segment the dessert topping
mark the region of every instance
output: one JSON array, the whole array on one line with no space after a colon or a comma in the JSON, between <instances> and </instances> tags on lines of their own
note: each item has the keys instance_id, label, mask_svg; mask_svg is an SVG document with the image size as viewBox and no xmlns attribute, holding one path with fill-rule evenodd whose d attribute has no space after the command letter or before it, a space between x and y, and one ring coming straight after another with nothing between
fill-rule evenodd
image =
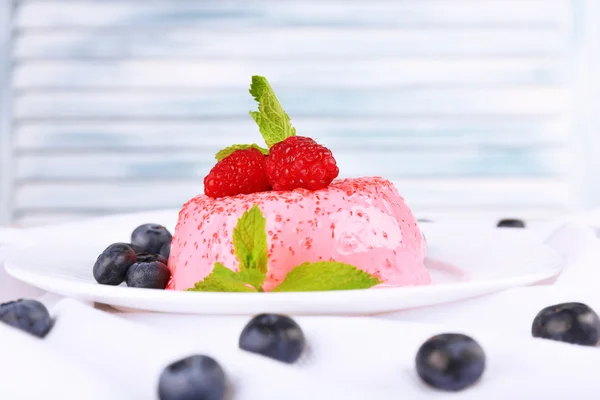
<instances>
[{"instance_id":1,"label":"dessert topping","mask_svg":"<svg viewBox=\"0 0 600 400\"><path fill-rule=\"evenodd\" d=\"M217 163L211 170L204 180L204 189L207 196L215 198L260 192L268 190L270 186L268 180L265 164L265 157L260 151L255 148L248 148L241 150L236 150L232 153Z\"/></svg>"},{"instance_id":2,"label":"dessert topping","mask_svg":"<svg viewBox=\"0 0 600 400\"><path fill-rule=\"evenodd\" d=\"M267 173L273 190L293 190L299 188L314 190L326 188L338 175L339 171L334 158L330 150L323 146L318 144L311 138L299 136L292 136L277 144L272 147L266 162Z\"/></svg>"},{"instance_id":3,"label":"dessert topping","mask_svg":"<svg viewBox=\"0 0 600 400\"><path fill-rule=\"evenodd\" d=\"M249 92L258 103L258 111L251 111L250 114L258 126L261 134L269 148L278 143L288 138L296 135L296 130L291 124L289 116L283 109L272 88L265 77L258 76L253 76L251 86Z\"/></svg>"},{"instance_id":4,"label":"dessert topping","mask_svg":"<svg viewBox=\"0 0 600 400\"><path fill-rule=\"evenodd\" d=\"M271 189L278 190L293 190L299 188L314 190L326 188L340 173L330 150L309 138L296 136L296 129L292 126L288 115L283 108L265 77L253 76L249 92L258 103L258 111L251 111L250 114L256 123L268 149L263 148L256 144L236 144L220 150L215 157L218 162L204 179L205 195L214 198L267 191ZM268 167L265 171L265 161Z\"/></svg>"}]
</instances>

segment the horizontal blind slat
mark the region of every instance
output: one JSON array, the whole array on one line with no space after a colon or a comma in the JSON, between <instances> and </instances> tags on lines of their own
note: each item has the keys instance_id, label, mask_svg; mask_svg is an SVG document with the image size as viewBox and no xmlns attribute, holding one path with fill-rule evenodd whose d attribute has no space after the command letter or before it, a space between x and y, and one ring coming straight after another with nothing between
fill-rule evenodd
<instances>
[{"instance_id":1,"label":"horizontal blind slat","mask_svg":"<svg viewBox=\"0 0 600 400\"><path fill-rule=\"evenodd\" d=\"M257 74L267 76L278 91L288 86L331 87L342 88L355 87L362 88L369 87L388 88L398 86L437 85L518 85L557 84L566 83L568 77L565 62L558 57L542 58L531 57L517 58L493 58L449 59L444 57L437 59L381 59L365 58L346 63L339 60L320 60L310 59L300 62L286 60L270 61L256 60L148 61L87 62L83 61L34 61L18 64L14 71L14 86L17 91L28 89L111 88L122 90L130 88L180 89L184 90L219 89L226 87L234 87L239 91L245 91L248 85L249 76Z\"/></svg>"},{"instance_id":2,"label":"horizontal blind slat","mask_svg":"<svg viewBox=\"0 0 600 400\"><path fill-rule=\"evenodd\" d=\"M13 54L17 62L26 59L69 59L90 58L94 59L145 58L174 58L191 59L214 58L258 58L302 60L306 57L330 58L335 57L351 58L384 57L457 57L553 56L565 54L568 49L569 39L560 29L529 29L525 28L433 30L429 29L368 29L293 27L245 29L233 29L192 27L186 28L158 29L153 31L135 29L128 33L120 33L112 31L100 33L81 31L35 33L26 31L16 37Z\"/></svg>"},{"instance_id":3,"label":"horizontal blind slat","mask_svg":"<svg viewBox=\"0 0 600 400\"><path fill-rule=\"evenodd\" d=\"M431 88L395 90L358 90L321 88L310 90L301 88L293 89L281 88L277 93L288 114L299 117L326 117L337 116L392 117L416 115L442 116L447 115L502 115L508 116L531 115L545 115L566 112L570 103L566 88L541 86L491 89L467 89ZM67 118L205 118L246 116L248 111L257 108L252 98L240 90L224 90L212 92L184 93L167 92L153 95L148 94L110 93L57 93L24 94L15 98L14 115L19 120L38 118L54 119Z\"/></svg>"},{"instance_id":4,"label":"horizontal blind slat","mask_svg":"<svg viewBox=\"0 0 600 400\"><path fill-rule=\"evenodd\" d=\"M458 118L413 119L409 118L370 118L294 118L293 123L300 134L315 138L320 142L339 149L410 148L442 148L452 150L465 147L491 148L498 147L529 147L564 146L569 142L570 127L567 117L533 118ZM24 121L15 127L14 140L17 152L51 152L124 150L129 151L162 151L168 149L203 148L213 152L230 144L261 140L256 126L249 116L238 118L193 122L177 122L161 121L150 123L137 122L123 123L104 121L91 124L72 122L37 123Z\"/></svg>"},{"instance_id":5,"label":"horizontal blind slat","mask_svg":"<svg viewBox=\"0 0 600 400\"><path fill-rule=\"evenodd\" d=\"M63 1L22 1L16 17L16 28L22 28L121 27L156 25L169 26L176 25L241 26L249 28L259 25L264 26L324 26L339 25L362 26L382 26L425 25L450 27L468 25L482 27L493 25L548 25L569 26L572 20L572 9L570 0L497 0L489 1L473 0L431 1L415 0L397 1L381 0L359 1L329 0L280 1L276 0L265 1L249 0L225 1L214 0L198 2L134 1L104 1L100 2L80 1L69 2L67 7Z\"/></svg>"}]
</instances>

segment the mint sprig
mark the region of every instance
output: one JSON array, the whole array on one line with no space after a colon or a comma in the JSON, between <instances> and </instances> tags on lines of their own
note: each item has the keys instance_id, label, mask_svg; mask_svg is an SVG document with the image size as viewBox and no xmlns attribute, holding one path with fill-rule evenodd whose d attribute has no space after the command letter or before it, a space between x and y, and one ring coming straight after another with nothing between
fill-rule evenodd
<instances>
[{"instance_id":1,"label":"mint sprig","mask_svg":"<svg viewBox=\"0 0 600 400\"><path fill-rule=\"evenodd\" d=\"M296 129L292 126L288 115L283 108L266 78L259 76L252 76L252 82L249 92L258 103L258 111L251 111L250 114L259 127L260 132L269 148L275 144L284 140L289 137L296 135Z\"/></svg>"},{"instance_id":2,"label":"mint sprig","mask_svg":"<svg viewBox=\"0 0 600 400\"><path fill-rule=\"evenodd\" d=\"M259 127L259 130L269 149L275 144L282 141L291 136L296 136L296 129L291 125L290 118L281 105L267 79L261 76L253 76L249 92L258 103L258 111L251 111L250 114ZM258 149L265 156L269 154L269 150L261 147L255 143L251 144L235 144L225 148L216 153L215 157L219 162L236 151L251 148Z\"/></svg>"},{"instance_id":3,"label":"mint sprig","mask_svg":"<svg viewBox=\"0 0 600 400\"><path fill-rule=\"evenodd\" d=\"M212 272L188 291L223 292L262 292L268 268L267 236L266 231L266 220L259 207L255 205L240 217L233 232L234 253L239 263L239 271L235 272L227 268L223 264L216 262ZM292 269L278 286L271 291L275 292L296 292L365 289L381 283L379 279L349 264L332 261L322 261L311 263L304 263Z\"/></svg>"}]
</instances>

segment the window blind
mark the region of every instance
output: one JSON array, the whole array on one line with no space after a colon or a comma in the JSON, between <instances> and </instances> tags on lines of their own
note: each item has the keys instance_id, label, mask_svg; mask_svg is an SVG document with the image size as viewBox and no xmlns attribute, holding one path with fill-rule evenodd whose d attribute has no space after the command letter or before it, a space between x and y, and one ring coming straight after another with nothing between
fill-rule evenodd
<instances>
[{"instance_id":1,"label":"window blind","mask_svg":"<svg viewBox=\"0 0 600 400\"><path fill-rule=\"evenodd\" d=\"M158 1L20 0L13 4L10 42L11 93L10 128L10 179L9 220L23 225L90 216L179 206L202 190L202 179L214 163L213 153L229 144L260 141L260 134L247 112L256 107L247 91L252 74L267 76L300 134L313 137L333 150L343 176L381 175L390 179L419 215L462 212L507 215L549 216L571 207L572 197L568 176L572 164L570 99L572 82L573 2L565 0L386 0L355 1L315 0Z\"/></svg>"}]
</instances>

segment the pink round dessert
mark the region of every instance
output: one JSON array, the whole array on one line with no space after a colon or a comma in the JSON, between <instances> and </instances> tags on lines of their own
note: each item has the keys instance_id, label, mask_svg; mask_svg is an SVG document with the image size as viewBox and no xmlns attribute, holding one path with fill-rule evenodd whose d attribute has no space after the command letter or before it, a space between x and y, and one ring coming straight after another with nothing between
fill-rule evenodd
<instances>
[{"instance_id":1,"label":"pink round dessert","mask_svg":"<svg viewBox=\"0 0 600 400\"><path fill-rule=\"evenodd\" d=\"M266 219L268 254L268 273L263 287L267 292L277 286L293 268L305 262L336 261L350 264L379 278L383 283L377 286L427 285L432 281L424 265L425 243L414 216L391 182L379 177L336 180L326 189L314 191L301 189L285 192L272 191L215 199L202 195L193 198L185 204L179 214L168 264L172 274L168 289L185 290L202 280L211 272L216 261L237 272L238 263L233 250L232 235L235 225L242 214L256 204L261 210Z\"/></svg>"}]
</instances>

